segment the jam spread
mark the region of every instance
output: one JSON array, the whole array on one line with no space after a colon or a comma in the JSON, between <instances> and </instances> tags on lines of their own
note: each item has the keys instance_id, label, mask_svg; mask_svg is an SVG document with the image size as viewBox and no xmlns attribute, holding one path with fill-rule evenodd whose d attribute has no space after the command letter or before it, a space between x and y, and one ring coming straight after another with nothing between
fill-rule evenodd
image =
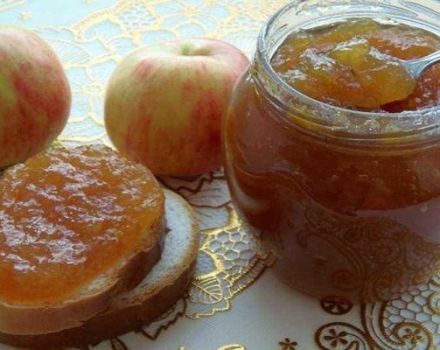
<instances>
[{"instance_id":1,"label":"jam spread","mask_svg":"<svg viewBox=\"0 0 440 350\"><path fill-rule=\"evenodd\" d=\"M140 245L151 225L162 215L164 199L160 188L153 176L148 170L120 156L109 148L102 146L83 146L71 149L56 148L34 156L25 163L7 170L0 181L0 299L22 304L33 303L55 302L67 297L99 275L108 271Z\"/></svg>"},{"instance_id":2,"label":"jam spread","mask_svg":"<svg viewBox=\"0 0 440 350\"><path fill-rule=\"evenodd\" d=\"M425 134L416 130L410 138L400 129L393 129L392 137L357 133L347 127L343 134L336 128L321 133L322 126L311 122L305 115L309 109L297 104L282 106L267 98L267 93L276 94L278 90L257 81L259 72L250 71L237 85L224 128L227 177L235 204L245 219L262 233L262 237L278 246L278 261L274 267L288 284L316 296L340 295L358 301L368 302L393 298L409 288L428 281L440 268L440 144L436 133ZM408 59L421 57L440 49L440 38L424 30L402 24L382 24L369 19L353 19L323 28L292 32L271 58L272 68L288 83L305 94L327 103L325 117L331 122L333 105L347 109L346 113L413 110L437 105L440 100L440 65L434 65L416 82L394 63L393 58ZM362 113L363 120L370 118L368 113ZM279 101L287 100L283 94Z\"/></svg>"},{"instance_id":3,"label":"jam spread","mask_svg":"<svg viewBox=\"0 0 440 350\"><path fill-rule=\"evenodd\" d=\"M429 32L404 25L394 26L382 25L370 19L362 19L343 22L324 28L293 33L284 41L272 59L273 68L292 86L310 97L338 106L363 110L397 112L416 109L437 104L439 100L440 83L439 66L428 69L418 82L397 59L413 59L422 57L440 49L440 40Z\"/></svg>"}]
</instances>

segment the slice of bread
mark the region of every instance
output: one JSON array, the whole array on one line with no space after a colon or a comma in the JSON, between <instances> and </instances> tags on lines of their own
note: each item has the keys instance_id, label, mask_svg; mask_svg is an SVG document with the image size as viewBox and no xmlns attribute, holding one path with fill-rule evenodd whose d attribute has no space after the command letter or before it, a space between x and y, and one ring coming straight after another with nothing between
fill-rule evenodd
<instances>
[{"instance_id":1,"label":"slice of bread","mask_svg":"<svg viewBox=\"0 0 440 350\"><path fill-rule=\"evenodd\" d=\"M151 323L168 310L181 298L190 282L198 251L199 243L199 229L190 207L184 199L169 190L165 190L166 202L166 217L167 227L169 231L166 235L161 259L143 281L134 289L114 297L107 311L97 315L87 321L80 327L65 330L60 332L41 335L18 335L0 334L0 341L15 346L28 348L49 349L71 346L79 346L97 343L105 339L109 339Z\"/></svg>"},{"instance_id":2,"label":"slice of bread","mask_svg":"<svg viewBox=\"0 0 440 350\"><path fill-rule=\"evenodd\" d=\"M41 153L31 158L25 163L6 170L0 182L0 310L0 332L11 334L44 334L80 326L86 320L107 309L113 296L131 289L139 283L160 259L165 215L163 191L151 172L144 167L132 162L107 147L96 145L53 149ZM20 261L25 261L29 267L22 273ZM116 217L115 210L125 213ZM132 228L128 234L123 230L127 227ZM118 255L107 255L103 252L113 252ZM21 260L11 262L10 256ZM135 218L130 216L134 212L139 215ZM104 223L99 220L104 217L108 217ZM82 250L76 250L75 246L80 246Z\"/></svg>"}]
</instances>

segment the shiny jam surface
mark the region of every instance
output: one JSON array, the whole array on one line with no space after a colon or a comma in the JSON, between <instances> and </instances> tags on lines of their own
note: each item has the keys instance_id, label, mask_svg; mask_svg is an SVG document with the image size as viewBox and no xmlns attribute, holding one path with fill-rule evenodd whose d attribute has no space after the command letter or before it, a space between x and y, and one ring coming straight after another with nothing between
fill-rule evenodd
<instances>
[{"instance_id":1,"label":"shiny jam surface","mask_svg":"<svg viewBox=\"0 0 440 350\"><path fill-rule=\"evenodd\" d=\"M359 19L340 23L332 26L309 31L294 32L285 40L273 57L272 64L275 70L284 78L287 83L309 96L330 104L364 110L397 112L405 110L413 110L423 107L437 105L440 99L440 65L435 66L425 72L417 82L410 74L396 59L408 60L422 57L440 49L440 39L427 31L404 25L394 26L380 24L370 19Z\"/></svg>"},{"instance_id":2,"label":"shiny jam surface","mask_svg":"<svg viewBox=\"0 0 440 350\"><path fill-rule=\"evenodd\" d=\"M423 142L408 142L396 131L392 142L383 144L379 141L357 142L359 135L353 135L350 141L336 135L331 137L320 135L320 129L306 130L304 125L295 124L301 117L291 110L274 107L261 91L265 88L256 84L254 77L249 74L237 85L225 126L225 151L227 176L234 202L245 219L262 233L262 237L278 248L279 258L274 268L287 283L304 292L320 297L337 295L364 302L392 299L416 284L427 282L440 268L440 141L434 137ZM410 29L406 26L384 26L367 19L333 26L327 31L302 32L298 37L289 36L272 60L274 69L294 86L300 82L310 95L338 105L361 106L376 109L417 109L423 106L436 105L440 94L440 69L435 65L418 81L416 91L404 101L380 106L385 101L393 100L401 90L389 84L386 64L373 62L371 68L366 47L402 58L413 58L425 55L439 48L440 39L416 28ZM320 64L315 70L308 66L310 57L302 55L311 47L317 55L320 50L358 65L360 58L367 70L345 77L345 68L330 66L328 71ZM393 73L392 82L402 78ZM297 80L303 74L308 75L306 80ZM362 82L371 80L371 86ZM374 103L368 102L372 95Z\"/></svg>"},{"instance_id":3,"label":"shiny jam surface","mask_svg":"<svg viewBox=\"0 0 440 350\"><path fill-rule=\"evenodd\" d=\"M164 199L160 188L153 176L148 170L126 159L105 146L83 146L69 149L55 148L30 158L26 163L13 167L6 171L0 181L0 299L21 304L48 302L56 302L69 296L95 277L114 266L129 253L139 246L144 232L162 215Z\"/></svg>"}]
</instances>

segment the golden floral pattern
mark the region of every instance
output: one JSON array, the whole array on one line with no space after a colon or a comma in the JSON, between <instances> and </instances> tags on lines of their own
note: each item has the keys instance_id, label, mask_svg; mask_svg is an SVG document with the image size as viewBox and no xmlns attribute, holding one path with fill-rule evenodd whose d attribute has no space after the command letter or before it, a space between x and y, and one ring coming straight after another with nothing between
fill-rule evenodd
<instances>
[{"instance_id":1,"label":"golden floral pattern","mask_svg":"<svg viewBox=\"0 0 440 350\"><path fill-rule=\"evenodd\" d=\"M197 319L206 316L211 316L218 312L230 310L232 298L256 280L259 276L272 261L270 255L265 251L257 238L243 224L230 204L230 199L228 194L223 172L216 172L203 175L192 181L187 181L180 179L161 179L164 185L182 195L193 206L202 228L202 241L194 279L188 293L188 309L185 314L189 318ZM225 222L221 223L215 220L222 220L223 214Z\"/></svg>"},{"instance_id":2,"label":"golden floral pattern","mask_svg":"<svg viewBox=\"0 0 440 350\"><path fill-rule=\"evenodd\" d=\"M330 297L325 297L321 299L321 306L323 310L330 314L337 315L342 315L347 313L351 311L353 307L353 303L349 300L345 298L337 296L328 296Z\"/></svg>"},{"instance_id":3,"label":"golden floral pattern","mask_svg":"<svg viewBox=\"0 0 440 350\"><path fill-rule=\"evenodd\" d=\"M196 36L206 36L224 39L238 46L251 56L255 46L255 39L263 21L289 0L110 0L106 1L90 0L77 1L81 14L80 20L49 22L59 16L50 16L46 23L38 22L41 14L29 0L0 0L0 14L4 14L3 22L29 26L47 39L60 55L71 83L73 95L73 110L69 123L59 140L68 145L101 142L110 145L104 129L103 118L103 101L106 83L117 62L133 49L161 41ZM197 328L197 320L223 311L234 310L234 298L254 282L273 262L273 257L263 249L258 239L241 222L231 205L224 176L220 171L201 176L191 181L165 178L161 179L164 185L180 193L191 203L203 228L203 240L194 281L186 297L178 302L173 309L154 323L133 334L98 345L96 349L134 350L130 340L138 336L146 345L153 341L159 342L163 332L186 319ZM316 303L324 318L334 317L336 322L327 323L315 331L315 339L301 338L302 334L293 334L296 338L281 338L275 330L271 343L274 349L291 350L309 349L354 350L440 350L440 275L430 282L392 301L358 306L338 296L327 297ZM343 282L346 289L355 288L357 279L347 271L335 272L334 281ZM216 350L260 350L231 342L221 341L226 344ZM199 350L191 345L178 343L174 348L181 350ZM300 313L303 296L294 295ZM54 6L59 2L42 1L39 6ZM379 254L392 260L396 257L391 254ZM379 248L393 252L392 247L386 245ZM307 237L299 237L303 242L307 244Z\"/></svg>"},{"instance_id":4,"label":"golden floral pattern","mask_svg":"<svg viewBox=\"0 0 440 350\"><path fill-rule=\"evenodd\" d=\"M379 348L387 350L403 350L412 349L425 350L436 349L440 347L440 315L430 304L430 300L439 293L440 287L433 281L428 284L420 286L412 291L403 295L399 298L392 301L380 303L363 305L361 311L362 320L364 327L373 341Z\"/></svg>"},{"instance_id":5,"label":"golden floral pattern","mask_svg":"<svg viewBox=\"0 0 440 350\"><path fill-rule=\"evenodd\" d=\"M354 349L359 350L373 350L368 343L366 335L359 329L347 323L333 323L322 327L316 332L316 341L320 349L325 350L350 350Z\"/></svg>"},{"instance_id":6,"label":"golden floral pattern","mask_svg":"<svg viewBox=\"0 0 440 350\"><path fill-rule=\"evenodd\" d=\"M295 341L290 340L290 338L285 338L284 340L279 342L279 344L281 348L281 350L296 350L296 346L299 344Z\"/></svg>"},{"instance_id":7,"label":"golden floral pattern","mask_svg":"<svg viewBox=\"0 0 440 350\"><path fill-rule=\"evenodd\" d=\"M360 309L360 313L363 329L356 329L357 340L352 344L361 344L365 349L372 350L425 350L440 349L440 315L438 307L440 291L440 276L436 276L429 284L421 285L416 289L404 294L399 298L386 302L370 304L363 304ZM350 335L350 331L354 326L347 324L336 324L323 325L316 333L316 342L323 349L330 349L332 345L338 346L342 349L351 343L346 339Z\"/></svg>"}]
</instances>

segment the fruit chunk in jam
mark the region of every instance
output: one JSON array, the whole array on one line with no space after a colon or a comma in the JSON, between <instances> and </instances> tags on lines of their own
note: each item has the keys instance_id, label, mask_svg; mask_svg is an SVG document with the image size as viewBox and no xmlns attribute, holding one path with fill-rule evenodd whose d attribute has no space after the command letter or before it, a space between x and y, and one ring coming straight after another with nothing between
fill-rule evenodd
<instances>
[{"instance_id":1,"label":"fruit chunk in jam","mask_svg":"<svg viewBox=\"0 0 440 350\"><path fill-rule=\"evenodd\" d=\"M123 158L109 148L102 146L83 146L71 149L57 148L35 156L25 163L7 170L0 181L0 299L23 304L35 302L55 302L68 296L95 277L109 270L139 245L145 232L162 215L164 199L160 188L153 176L147 169Z\"/></svg>"},{"instance_id":2,"label":"fruit chunk in jam","mask_svg":"<svg viewBox=\"0 0 440 350\"><path fill-rule=\"evenodd\" d=\"M416 109L437 104L440 97L440 83L438 66L431 67L417 82L396 59L413 59L422 57L440 49L440 40L429 32L404 25L395 26L383 25L369 19L346 21L328 28L323 28L291 34L280 47L272 59L273 68L292 86L309 96L334 105L374 111L381 110L393 112Z\"/></svg>"}]
</instances>

